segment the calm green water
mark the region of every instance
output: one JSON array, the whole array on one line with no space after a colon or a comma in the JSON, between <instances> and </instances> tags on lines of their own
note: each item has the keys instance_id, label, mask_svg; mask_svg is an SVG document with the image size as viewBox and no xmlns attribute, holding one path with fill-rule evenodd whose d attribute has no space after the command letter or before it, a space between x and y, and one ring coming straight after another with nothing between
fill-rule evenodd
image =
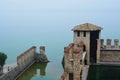
<instances>
[{"instance_id":1,"label":"calm green water","mask_svg":"<svg viewBox=\"0 0 120 80\"><path fill-rule=\"evenodd\" d=\"M25 71L17 80L58 80L56 78L52 77L49 75L51 73L46 70L48 69L50 69L46 66L50 64L49 63L35 63Z\"/></svg>"},{"instance_id":2,"label":"calm green water","mask_svg":"<svg viewBox=\"0 0 120 80\"><path fill-rule=\"evenodd\" d=\"M98 65L100 66L96 65L91 65L89 71L88 75L88 79L86 80L120 80L120 66L108 66Z\"/></svg>"}]
</instances>

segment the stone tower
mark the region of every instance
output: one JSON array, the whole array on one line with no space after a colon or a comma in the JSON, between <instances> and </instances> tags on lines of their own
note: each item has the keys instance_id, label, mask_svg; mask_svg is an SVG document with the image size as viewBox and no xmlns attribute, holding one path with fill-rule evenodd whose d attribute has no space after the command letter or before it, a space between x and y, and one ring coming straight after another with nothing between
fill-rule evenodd
<instances>
[{"instance_id":1,"label":"stone tower","mask_svg":"<svg viewBox=\"0 0 120 80\"><path fill-rule=\"evenodd\" d=\"M84 47L83 45L83 51L86 51L86 55L85 62L87 64L99 62L100 47L100 44L98 40L100 39L100 36L102 28L98 26L88 23L86 23L84 24L75 26L72 30L74 34L74 43L76 44L80 44L78 43L83 42Z\"/></svg>"},{"instance_id":2,"label":"stone tower","mask_svg":"<svg viewBox=\"0 0 120 80\"><path fill-rule=\"evenodd\" d=\"M98 63L100 60L100 49L101 45L100 40L100 35L102 28L98 26L88 23L84 23L86 24L79 25L74 27L72 30L74 34L74 39L73 43L69 44L68 46L64 48L64 56L63 60L64 68L64 72L62 76L61 75L61 80L82 80L83 78L82 73L83 75L83 67L85 67L85 65L89 65L91 63ZM116 39L116 45L118 44Z\"/></svg>"}]
</instances>

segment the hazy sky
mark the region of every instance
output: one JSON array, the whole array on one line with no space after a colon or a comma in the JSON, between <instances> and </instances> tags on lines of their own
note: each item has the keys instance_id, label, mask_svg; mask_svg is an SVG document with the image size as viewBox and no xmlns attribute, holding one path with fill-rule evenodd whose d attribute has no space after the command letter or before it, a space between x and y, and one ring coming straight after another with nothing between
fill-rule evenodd
<instances>
[{"instance_id":1,"label":"hazy sky","mask_svg":"<svg viewBox=\"0 0 120 80\"><path fill-rule=\"evenodd\" d=\"M4 29L1 31L3 31L7 29L15 31L18 30L31 29L36 28L36 30L41 29L45 30L43 29L49 28L50 30L56 28L57 30L59 26L61 28L64 27L70 27L70 29L74 26L78 24L81 24L85 22L91 22L94 24L106 27L113 27L120 26L119 22L120 20L120 4L119 6L120 1L118 0L0 0L0 29ZM60 25L64 23L64 25L60 26ZM111 25L115 25L116 26L111 26ZM71 24L70 26L67 24ZM67 25L69 26L66 26Z\"/></svg>"},{"instance_id":2,"label":"hazy sky","mask_svg":"<svg viewBox=\"0 0 120 80\"><path fill-rule=\"evenodd\" d=\"M55 33L62 35L65 34L69 34L70 30L76 25L85 23L87 22L95 24L104 28L103 33L103 37L111 37L111 35L116 38L117 37L120 35L120 33L118 33L120 24L120 1L118 0L0 0L0 36L2 37L6 35L12 36L15 35L22 36L30 34L34 36L37 35L43 34L43 36L48 36L48 38L50 34L52 35ZM25 35L20 35L23 34Z\"/></svg>"}]
</instances>

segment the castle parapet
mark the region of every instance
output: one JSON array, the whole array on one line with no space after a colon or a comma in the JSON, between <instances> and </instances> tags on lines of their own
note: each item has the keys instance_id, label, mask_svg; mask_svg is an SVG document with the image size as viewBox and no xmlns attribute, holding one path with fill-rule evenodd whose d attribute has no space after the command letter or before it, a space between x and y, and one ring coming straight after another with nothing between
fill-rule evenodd
<instances>
[{"instance_id":1,"label":"castle parapet","mask_svg":"<svg viewBox=\"0 0 120 80\"><path fill-rule=\"evenodd\" d=\"M114 44L112 46L112 40L111 39L107 39L106 41L106 45L104 45L104 39L101 39L100 41L100 45L101 49L102 49L106 50L105 49L109 50L107 49L112 50L119 50L120 49L119 40L118 39L114 39Z\"/></svg>"},{"instance_id":2,"label":"castle parapet","mask_svg":"<svg viewBox=\"0 0 120 80\"><path fill-rule=\"evenodd\" d=\"M120 40L116 39L114 41L114 47L115 49L119 49L119 41Z\"/></svg>"},{"instance_id":3,"label":"castle parapet","mask_svg":"<svg viewBox=\"0 0 120 80\"><path fill-rule=\"evenodd\" d=\"M41 49L45 51L45 46L40 46L40 50Z\"/></svg>"},{"instance_id":4,"label":"castle parapet","mask_svg":"<svg viewBox=\"0 0 120 80\"><path fill-rule=\"evenodd\" d=\"M109 49L111 48L111 39L107 39L106 48Z\"/></svg>"},{"instance_id":5,"label":"castle parapet","mask_svg":"<svg viewBox=\"0 0 120 80\"><path fill-rule=\"evenodd\" d=\"M40 54L45 54L45 46L40 46Z\"/></svg>"},{"instance_id":6,"label":"castle parapet","mask_svg":"<svg viewBox=\"0 0 120 80\"><path fill-rule=\"evenodd\" d=\"M101 39L100 42L100 43L101 46L99 47L104 48L104 39Z\"/></svg>"},{"instance_id":7,"label":"castle parapet","mask_svg":"<svg viewBox=\"0 0 120 80\"><path fill-rule=\"evenodd\" d=\"M49 62L45 53L45 46L40 46L40 54L37 55L37 61L40 62Z\"/></svg>"}]
</instances>

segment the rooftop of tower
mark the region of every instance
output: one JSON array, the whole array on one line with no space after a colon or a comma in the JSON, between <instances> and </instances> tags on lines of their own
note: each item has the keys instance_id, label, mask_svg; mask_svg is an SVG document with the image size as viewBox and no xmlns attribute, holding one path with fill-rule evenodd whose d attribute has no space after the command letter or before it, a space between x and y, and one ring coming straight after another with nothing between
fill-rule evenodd
<instances>
[{"instance_id":1,"label":"rooftop of tower","mask_svg":"<svg viewBox=\"0 0 120 80\"><path fill-rule=\"evenodd\" d=\"M104 29L99 26L89 23L85 23L85 24L78 25L73 28L72 31L94 31L100 30Z\"/></svg>"}]
</instances>

